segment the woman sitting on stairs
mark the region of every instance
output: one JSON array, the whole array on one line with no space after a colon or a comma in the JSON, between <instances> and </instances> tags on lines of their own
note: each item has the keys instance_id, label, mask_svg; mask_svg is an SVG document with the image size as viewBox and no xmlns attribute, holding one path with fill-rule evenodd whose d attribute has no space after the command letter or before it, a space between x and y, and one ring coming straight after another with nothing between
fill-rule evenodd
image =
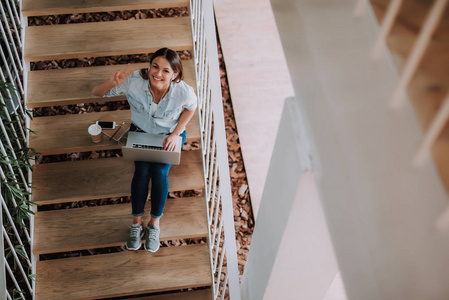
<instances>
[{"instance_id":1,"label":"woman sitting on stairs","mask_svg":"<svg viewBox=\"0 0 449 300\"><path fill-rule=\"evenodd\" d=\"M107 80L96 85L92 92L94 96L109 97L126 94L132 112L131 121L131 131L140 131L155 134L162 134L167 135L164 141L164 149L171 151L175 149L179 140L178 136L182 136L182 144L186 138L185 127L194 114L197 104L197 99L193 89L183 81L183 67L179 56L174 50L163 48L155 52L151 58L149 68L135 71L129 71L129 63L123 71L116 72ZM130 228L130 234L126 244L127 250L138 250L141 245L141 239L146 231L145 251L156 252L159 248L159 236L160 230L159 223L167 199L169 187L168 174L171 164L166 164L135 161L135 170L131 185L131 196L133 223ZM151 218L145 231L143 224L144 208L148 195L150 177L152 181L151 190Z\"/></svg>"}]
</instances>

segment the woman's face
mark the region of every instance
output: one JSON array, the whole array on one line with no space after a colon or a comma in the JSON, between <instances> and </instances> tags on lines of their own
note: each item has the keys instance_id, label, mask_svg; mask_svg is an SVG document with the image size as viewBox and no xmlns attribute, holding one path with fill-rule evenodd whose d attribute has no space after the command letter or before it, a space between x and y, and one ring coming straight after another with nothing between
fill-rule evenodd
<instances>
[{"instance_id":1,"label":"woman's face","mask_svg":"<svg viewBox=\"0 0 449 300\"><path fill-rule=\"evenodd\" d=\"M161 56L157 56L153 61L150 66L149 75L150 84L154 89L159 90L166 90L170 84L170 82L179 74L174 72L170 65L170 64L166 58Z\"/></svg>"}]
</instances>

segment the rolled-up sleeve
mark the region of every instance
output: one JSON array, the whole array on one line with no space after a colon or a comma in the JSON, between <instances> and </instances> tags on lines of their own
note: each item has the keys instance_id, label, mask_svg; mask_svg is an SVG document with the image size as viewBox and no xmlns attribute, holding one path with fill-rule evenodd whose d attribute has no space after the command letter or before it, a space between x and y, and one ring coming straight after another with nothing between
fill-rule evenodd
<instances>
[{"instance_id":1,"label":"rolled-up sleeve","mask_svg":"<svg viewBox=\"0 0 449 300\"><path fill-rule=\"evenodd\" d=\"M126 94L129 88L131 80L132 75L130 76L128 76L121 84L110 89L103 97L112 97L117 96L122 94Z\"/></svg>"},{"instance_id":2,"label":"rolled-up sleeve","mask_svg":"<svg viewBox=\"0 0 449 300\"><path fill-rule=\"evenodd\" d=\"M188 88L187 99L184 105L182 106L188 110L195 110L197 106L197 97L194 92L193 88L189 86Z\"/></svg>"}]
</instances>

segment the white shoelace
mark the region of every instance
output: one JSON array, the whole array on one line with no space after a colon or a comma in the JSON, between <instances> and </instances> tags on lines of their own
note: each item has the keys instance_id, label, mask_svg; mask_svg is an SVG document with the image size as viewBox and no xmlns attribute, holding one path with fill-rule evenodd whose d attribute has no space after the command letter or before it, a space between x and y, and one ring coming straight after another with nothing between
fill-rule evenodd
<instances>
[{"instance_id":1,"label":"white shoelace","mask_svg":"<svg viewBox=\"0 0 449 300\"><path fill-rule=\"evenodd\" d=\"M149 239L152 240L156 240L157 237L157 233L159 231L155 228L151 228L150 226L149 235Z\"/></svg>"},{"instance_id":2,"label":"white shoelace","mask_svg":"<svg viewBox=\"0 0 449 300\"><path fill-rule=\"evenodd\" d=\"M139 236L139 231L140 233L141 227L139 226L131 226L130 233L130 237L135 238Z\"/></svg>"}]
</instances>

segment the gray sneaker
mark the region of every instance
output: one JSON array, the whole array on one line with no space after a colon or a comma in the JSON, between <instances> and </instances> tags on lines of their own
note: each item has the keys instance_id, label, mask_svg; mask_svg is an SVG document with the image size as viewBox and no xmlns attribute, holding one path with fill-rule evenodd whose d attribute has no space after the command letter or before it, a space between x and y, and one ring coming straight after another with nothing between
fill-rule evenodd
<instances>
[{"instance_id":1,"label":"gray sneaker","mask_svg":"<svg viewBox=\"0 0 449 300\"><path fill-rule=\"evenodd\" d=\"M156 225L150 225L146 227L147 232L146 236L146 240L144 244L144 247L146 251L153 252L153 253L157 251L158 250L160 245L159 241L160 227Z\"/></svg>"},{"instance_id":2,"label":"gray sneaker","mask_svg":"<svg viewBox=\"0 0 449 300\"><path fill-rule=\"evenodd\" d=\"M143 237L144 233L144 229L142 225L135 223L130 226L130 232L126 245L127 250L138 250L141 246L141 238Z\"/></svg>"}]
</instances>

